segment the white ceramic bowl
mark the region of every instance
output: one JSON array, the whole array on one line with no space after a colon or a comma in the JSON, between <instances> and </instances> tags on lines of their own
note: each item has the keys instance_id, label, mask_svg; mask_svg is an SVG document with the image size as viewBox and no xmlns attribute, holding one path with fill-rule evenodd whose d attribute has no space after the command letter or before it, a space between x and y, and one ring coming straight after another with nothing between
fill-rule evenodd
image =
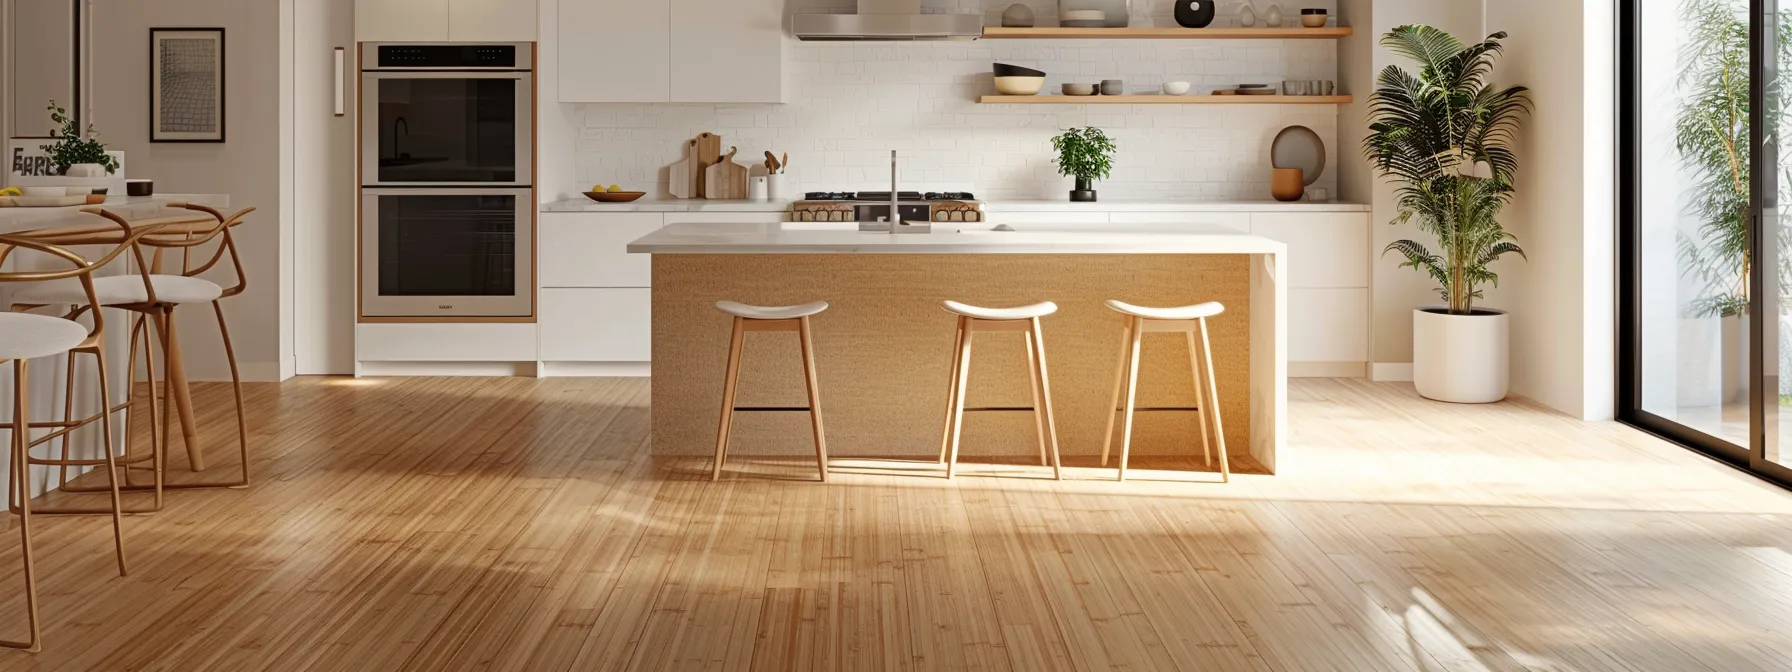
<instances>
[{"instance_id":1,"label":"white ceramic bowl","mask_svg":"<svg viewBox=\"0 0 1792 672\"><path fill-rule=\"evenodd\" d=\"M1174 95L1178 96L1185 95L1190 91L1190 83L1183 81L1177 81L1173 82L1163 83L1162 90L1165 95Z\"/></svg>"},{"instance_id":2,"label":"white ceramic bowl","mask_svg":"<svg viewBox=\"0 0 1792 672\"><path fill-rule=\"evenodd\" d=\"M994 81L997 92L1003 95L1035 95L1042 89L1045 79L1044 77L1028 77L1015 76L1011 77L995 77Z\"/></svg>"},{"instance_id":3,"label":"white ceramic bowl","mask_svg":"<svg viewBox=\"0 0 1792 672\"><path fill-rule=\"evenodd\" d=\"M1070 21L1106 21L1106 12L1102 10L1070 10L1062 13L1059 19Z\"/></svg>"}]
</instances>

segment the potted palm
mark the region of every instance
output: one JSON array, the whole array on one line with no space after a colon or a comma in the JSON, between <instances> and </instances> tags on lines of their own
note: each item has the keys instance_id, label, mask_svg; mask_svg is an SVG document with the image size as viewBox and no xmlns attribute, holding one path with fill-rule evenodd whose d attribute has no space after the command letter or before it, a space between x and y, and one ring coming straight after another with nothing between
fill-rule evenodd
<instances>
[{"instance_id":1,"label":"potted palm","mask_svg":"<svg viewBox=\"0 0 1792 672\"><path fill-rule=\"evenodd\" d=\"M1498 277L1490 265L1507 254L1525 254L1497 219L1511 195L1518 161L1511 148L1522 115L1531 107L1526 87L1499 88L1490 79L1506 33L1494 33L1478 44L1466 45L1445 31L1419 24L1397 27L1382 38L1383 46L1420 64L1417 74L1394 65L1381 72L1369 101L1371 125L1362 149L1379 174L1397 183L1397 224L1410 222L1437 239L1437 252L1414 240L1397 240L1383 251L1405 258L1401 265L1423 272L1436 281L1446 305L1414 309L1414 385L1425 398L1456 403L1490 403L1506 397L1509 377L1509 319L1504 311L1474 306L1485 285L1497 286Z\"/></svg>"},{"instance_id":2,"label":"potted palm","mask_svg":"<svg viewBox=\"0 0 1792 672\"><path fill-rule=\"evenodd\" d=\"M1100 129L1092 127L1066 130L1052 139L1053 148L1060 154L1056 160L1061 175L1075 178L1075 189L1070 192L1070 201L1075 202L1097 202L1097 193L1093 187L1093 180L1109 178L1112 166L1112 156L1118 146Z\"/></svg>"}]
</instances>

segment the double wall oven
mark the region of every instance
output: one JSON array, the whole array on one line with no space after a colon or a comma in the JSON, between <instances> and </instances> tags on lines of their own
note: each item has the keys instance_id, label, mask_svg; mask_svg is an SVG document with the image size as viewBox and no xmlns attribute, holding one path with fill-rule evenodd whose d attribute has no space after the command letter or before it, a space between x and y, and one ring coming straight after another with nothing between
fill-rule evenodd
<instances>
[{"instance_id":1,"label":"double wall oven","mask_svg":"<svg viewBox=\"0 0 1792 672\"><path fill-rule=\"evenodd\" d=\"M387 319L528 318L534 316L534 44L368 44L362 46L360 289L360 314L363 321Z\"/></svg>"}]
</instances>

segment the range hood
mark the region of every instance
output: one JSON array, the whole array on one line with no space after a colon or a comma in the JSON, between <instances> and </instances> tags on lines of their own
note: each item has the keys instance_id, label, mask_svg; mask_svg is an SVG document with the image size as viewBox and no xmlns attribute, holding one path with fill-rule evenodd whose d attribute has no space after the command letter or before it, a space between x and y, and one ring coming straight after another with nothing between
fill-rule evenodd
<instances>
[{"instance_id":1,"label":"range hood","mask_svg":"<svg viewBox=\"0 0 1792 672\"><path fill-rule=\"evenodd\" d=\"M972 40L981 36L982 16L974 14L922 14L919 0L858 0L857 14L821 14L801 13L792 15L792 31L798 39L812 41L903 41L926 40Z\"/></svg>"}]
</instances>

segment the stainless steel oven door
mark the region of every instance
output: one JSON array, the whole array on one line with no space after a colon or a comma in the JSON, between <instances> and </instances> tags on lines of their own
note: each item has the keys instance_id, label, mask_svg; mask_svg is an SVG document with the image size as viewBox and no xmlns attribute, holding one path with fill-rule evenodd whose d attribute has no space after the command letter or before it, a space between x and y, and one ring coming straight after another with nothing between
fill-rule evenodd
<instances>
[{"instance_id":1,"label":"stainless steel oven door","mask_svg":"<svg viewBox=\"0 0 1792 672\"><path fill-rule=\"evenodd\" d=\"M529 317L534 315L534 201L531 188L428 189L367 189L362 190L361 307L362 317Z\"/></svg>"},{"instance_id":2,"label":"stainless steel oven door","mask_svg":"<svg viewBox=\"0 0 1792 672\"><path fill-rule=\"evenodd\" d=\"M362 177L364 186L533 186L534 108L533 74L525 71L370 71L362 73Z\"/></svg>"}]
</instances>

